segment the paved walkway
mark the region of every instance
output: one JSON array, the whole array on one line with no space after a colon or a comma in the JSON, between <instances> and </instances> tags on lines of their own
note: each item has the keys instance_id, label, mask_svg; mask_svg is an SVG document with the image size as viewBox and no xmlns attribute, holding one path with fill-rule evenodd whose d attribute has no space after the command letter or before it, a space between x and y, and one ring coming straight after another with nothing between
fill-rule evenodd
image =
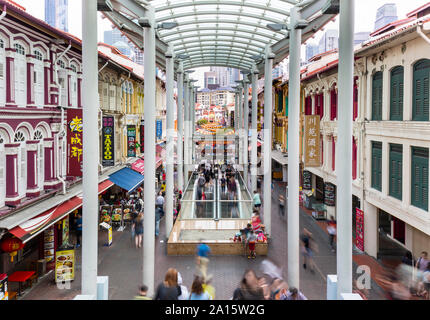
<instances>
[{"instance_id":1,"label":"paved walkway","mask_svg":"<svg viewBox=\"0 0 430 320\"><path fill-rule=\"evenodd\" d=\"M106 241L107 236L105 230L99 233L98 275L109 276L109 298L116 300L133 299L137 292L138 285L142 282L143 258L143 250L134 248L134 243L131 238L130 230L126 228L124 232L113 232L113 243L111 247L102 246ZM301 290L309 299L326 300L326 275L336 273L336 256L330 249L326 232L313 218L302 209L300 215L300 228L305 227L312 232L319 247L319 252L314 256L318 272L312 273L301 268L300 276ZM264 257L258 257L254 260L249 260L244 256L212 256L209 266L209 272L213 274L213 284L216 290L216 299L230 299L234 290L238 285L245 270L250 268L256 270L259 275L260 264ZM286 218L281 218L278 213L278 196L280 192L285 192L285 184L276 182L272 196L272 241L269 247L268 257L283 266L283 277L287 278L287 225ZM164 221L160 225L160 237L156 239L155 286L162 281L165 273L169 267L174 267L181 272L184 283L189 289L193 280L194 262L194 257L188 256L166 256ZM77 266L75 280L68 289L59 289L53 281L53 273L49 274L25 293L21 299L26 300L68 300L80 293L81 279L80 269L81 259L80 248L77 252ZM370 299L383 299L383 293L375 284L370 291ZM358 264L363 264L363 255L358 260L354 259Z\"/></svg>"}]
</instances>

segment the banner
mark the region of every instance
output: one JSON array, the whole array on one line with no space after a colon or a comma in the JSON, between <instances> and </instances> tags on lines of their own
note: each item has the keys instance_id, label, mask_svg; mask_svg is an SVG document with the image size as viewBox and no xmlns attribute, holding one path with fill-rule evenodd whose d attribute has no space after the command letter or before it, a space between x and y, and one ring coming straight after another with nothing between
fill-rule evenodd
<instances>
[{"instance_id":1,"label":"banner","mask_svg":"<svg viewBox=\"0 0 430 320\"><path fill-rule=\"evenodd\" d=\"M157 139L161 139L162 137L162 120L156 120L156 135Z\"/></svg>"},{"instance_id":2,"label":"banner","mask_svg":"<svg viewBox=\"0 0 430 320\"><path fill-rule=\"evenodd\" d=\"M305 121L304 134L304 144L305 148L304 157L304 163L305 167L321 167L320 158L320 115L309 115L304 117Z\"/></svg>"},{"instance_id":3,"label":"banner","mask_svg":"<svg viewBox=\"0 0 430 320\"><path fill-rule=\"evenodd\" d=\"M115 164L114 135L114 116L106 116L103 117L102 140L102 166L114 166Z\"/></svg>"},{"instance_id":4,"label":"banner","mask_svg":"<svg viewBox=\"0 0 430 320\"><path fill-rule=\"evenodd\" d=\"M82 160L83 144L83 126L82 109L67 109L67 159L68 163L67 168L67 176L82 176L83 164Z\"/></svg>"},{"instance_id":5,"label":"banner","mask_svg":"<svg viewBox=\"0 0 430 320\"><path fill-rule=\"evenodd\" d=\"M61 251L56 251L55 276L55 282L71 281L74 280L75 260L75 250L65 250Z\"/></svg>"},{"instance_id":6,"label":"banner","mask_svg":"<svg viewBox=\"0 0 430 320\"><path fill-rule=\"evenodd\" d=\"M144 120L141 120L140 129L140 152L143 153L144 153Z\"/></svg>"},{"instance_id":7,"label":"banner","mask_svg":"<svg viewBox=\"0 0 430 320\"><path fill-rule=\"evenodd\" d=\"M356 209L356 247L360 250L364 252L364 213L361 209L357 208Z\"/></svg>"},{"instance_id":8,"label":"banner","mask_svg":"<svg viewBox=\"0 0 430 320\"><path fill-rule=\"evenodd\" d=\"M128 125L127 128L127 157L136 157L136 152L135 148L136 140L136 127L133 125Z\"/></svg>"}]
</instances>

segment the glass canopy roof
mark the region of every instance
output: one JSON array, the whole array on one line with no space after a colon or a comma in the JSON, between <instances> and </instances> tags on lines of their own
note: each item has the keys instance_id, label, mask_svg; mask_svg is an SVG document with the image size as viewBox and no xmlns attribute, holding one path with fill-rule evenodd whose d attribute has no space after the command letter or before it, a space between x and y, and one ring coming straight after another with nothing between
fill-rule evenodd
<instances>
[{"instance_id":1,"label":"glass canopy roof","mask_svg":"<svg viewBox=\"0 0 430 320\"><path fill-rule=\"evenodd\" d=\"M284 48L283 42L288 41L288 31L284 30L276 31L271 30L267 25L272 24L289 25L290 10L294 5L305 6L318 2L326 4L326 0L151 0L111 0L113 11L104 13L127 37L139 47L143 49L142 29L137 23L137 19L144 15L145 6L151 5L155 11L155 18L157 25L164 22L174 22L178 25L172 29L157 28L157 46L159 50L157 63L162 65L161 59L167 48L167 44L172 44L175 55L182 54L190 57L183 60L184 69L206 66L225 66L250 71L255 61L255 56L263 56L267 45L272 47L277 45ZM330 20L330 16L320 22L319 28ZM309 14L303 18L307 19L312 16ZM314 28L312 33L318 30Z\"/></svg>"}]
</instances>

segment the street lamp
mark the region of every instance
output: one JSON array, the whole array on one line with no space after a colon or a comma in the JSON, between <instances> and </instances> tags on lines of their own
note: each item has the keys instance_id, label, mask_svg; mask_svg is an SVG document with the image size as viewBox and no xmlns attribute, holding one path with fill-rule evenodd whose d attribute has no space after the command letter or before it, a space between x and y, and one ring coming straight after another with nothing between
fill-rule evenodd
<instances>
[{"instance_id":1,"label":"street lamp","mask_svg":"<svg viewBox=\"0 0 430 320\"><path fill-rule=\"evenodd\" d=\"M283 30L289 30L289 26L287 24L271 23L266 25L267 28L273 31L278 31L276 32Z\"/></svg>"},{"instance_id":2,"label":"street lamp","mask_svg":"<svg viewBox=\"0 0 430 320\"><path fill-rule=\"evenodd\" d=\"M178 26L178 23L176 22L165 22L161 23L157 25L157 29L165 29L167 30L172 29Z\"/></svg>"}]
</instances>

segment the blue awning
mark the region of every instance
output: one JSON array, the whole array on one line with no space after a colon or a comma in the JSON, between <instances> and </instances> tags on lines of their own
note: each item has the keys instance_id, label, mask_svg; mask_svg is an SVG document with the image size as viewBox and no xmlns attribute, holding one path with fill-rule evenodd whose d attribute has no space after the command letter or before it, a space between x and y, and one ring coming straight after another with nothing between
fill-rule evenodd
<instances>
[{"instance_id":1,"label":"blue awning","mask_svg":"<svg viewBox=\"0 0 430 320\"><path fill-rule=\"evenodd\" d=\"M126 167L116 172L109 176L109 180L123 189L128 190L128 192L131 192L142 184L144 180L144 176L135 171L131 169Z\"/></svg>"}]
</instances>

